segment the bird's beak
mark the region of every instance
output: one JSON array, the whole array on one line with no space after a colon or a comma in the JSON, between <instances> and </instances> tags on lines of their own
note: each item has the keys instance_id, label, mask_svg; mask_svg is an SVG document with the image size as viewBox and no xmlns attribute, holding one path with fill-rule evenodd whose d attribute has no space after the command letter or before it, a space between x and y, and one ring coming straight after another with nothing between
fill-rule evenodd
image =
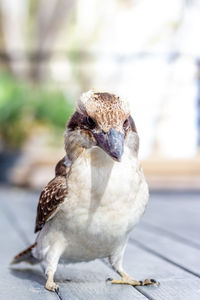
<instances>
[{"instance_id":1,"label":"bird's beak","mask_svg":"<svg viewBox=\"0 0 200 300\"><path fill-rule=\"evenodd\" d=\"M106 133L102 132L97 133L93 133L95 138L97 142L97 145L101 148L114 159L119 162L121 159L123 153L124 147L124 134L115 130L116 129L112 128Z\"/></svg>"}]
</instances>

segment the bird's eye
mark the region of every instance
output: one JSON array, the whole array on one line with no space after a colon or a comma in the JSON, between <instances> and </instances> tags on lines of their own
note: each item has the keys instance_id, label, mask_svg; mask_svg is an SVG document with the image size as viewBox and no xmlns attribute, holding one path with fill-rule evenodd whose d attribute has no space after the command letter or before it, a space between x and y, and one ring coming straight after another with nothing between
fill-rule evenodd
<instances>
[{"instance_id":1,"label":"bird's eye","mask_svg":"<svg viewBox=\"0 0 200 300\"><path fill-rule=\"evenodd\" d=\"M123 128L126 129L127 129L129 125L129 121L130 120L126 119L123 124Z\"/></svg>"},{"instance_id":2,"label":"bird's eye","mask_svg":"<svg viewBox=\"0 0 200 300\"><path fill-rule=\"evenodd\" d=\"M87 123L90 129L91 129L95 128L96 124L94 120L90 117L87 117Z\"/></svg>"}]
</instances>

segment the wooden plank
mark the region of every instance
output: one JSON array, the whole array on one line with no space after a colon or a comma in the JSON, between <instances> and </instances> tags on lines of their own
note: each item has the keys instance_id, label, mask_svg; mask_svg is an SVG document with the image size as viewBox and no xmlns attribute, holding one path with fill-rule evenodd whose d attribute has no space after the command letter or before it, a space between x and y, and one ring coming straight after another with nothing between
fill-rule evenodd
<instances>
[{"instance_id":1,"label":"wooden plank","mask_svg":"<svg viewBox=\"0 0 200 300\"><path fill-rule=\"evenodd\" d=\"M0 299L14 299L18 300L37 299L58 299L57 295L51 294L45 290L41 288L43 284L44 276L39 267L30 268L26 266L22 269L18 267L15 267L12 269L9 268L9 264L13 257L21 247L22 250L26 245L20 237L16 232L14 228L5 216L3 206L3 201L1 201L0 220L1 220L0 233L0 243L1 247L0 264L1 268L0 269Z\"/></svg>"},{"instance_id":2,"label":"wooden plank","mask_svg":"<svg viewBox=\"0 0 200 300\"><path fill-rule=\"evenodd\" d=\"M150 201L147 211L143 219L142 218L141 226L146 227L149 225L149 230L155 230L161 234L171 235L171 237L182 242L197 248L200 249L200 238L199 234L200 230L199 214L200 208L200 193L192 193L191 195L179 193L174 194L174 197L172 194L156 195L152 194L152 201Z\"/></svg>"},{"instance_id":3,"label":"wooden plank","mask_svg":"<svg viewBox=\"0 0 200 300\"><path fill-rule=\"evenodd\" d=\"M1 189L1 201L7 204L5 208L6 213L12 218L16 226L16 229L20 230L23 237L26 243L31 243L35 240L36 236L34 233L34 229L36 216L36 212L39 194L39 193L32 192L22 189L16 188L12 188L8 190Z\"/></svg>"},{"instance_id":4,"label":"wooden plank","mask_svg":"<svg viewBox=\"0 0 200 300\"><path fill-rule=\"evenodd\" d=\"M59 293L62 299L97 299L130 299L143 300L147 298L131 286L113 286L105 280L112 276L116 276L115 272L108 267L102 262L97 260L93 262L73 265L74 267L59 265L56 274L56 279L60 287L60 291ZM20 201L16 195L18 191L15 191L15 195L11 192L9 193L10 199L6 206L6 212L8 216L12 217L19 232L23 231L27 235L26 238L30 239L33 243L33 234L31 222L35 213L36 202L33 200L34 194L26 196L26 193L20 193ZM43 278L43 285L45 284L45 280ZM71 281L66 281L66 279L70 279ZM40 289L44 289L42 285Z\"/></svg>"},{"instance_id":5,"label":"wooden plank","mask_svg":"<svg viewBox=\"0 0 200 300\"><path fill-rule=\"evenodd\" d=\"M144 287L137 287L137 289L143 292L149 299L162 300L200 300L200 279L172 264L153 254L148 252L141 248L131 243L129 243L125 254L124 267L126 271L137 279L153 278L159 281L161 285L157 288L148 286ZM139 240L144 242L147 246L149 241L143 238L145 236L140 236Z\"/></svg>"},{"instance_id":6,"label":"wooden plank","mask_svg":"<svg viewBox=\"0 0 200 300\"><path fill-rule=\"evenodd\" d=\"M140 244L144 246L144 249L148 249L153 251L159 255L176 264L192 273L196 274L196 276L200 276L200 269L199 250L175 240L169 237L164 235L160 235L151 230L148 231L143 229L139 227L132 233L131 237L135 240Z\"/></svg>"},{"instance_id":7,"label":"wooden plank","mask_svg":"<svg viewBox=\"0 0 200 300\"><path fill-rule=\"evenodd\" d=\"M125 299L145 299L145 296L150 299L163 300L169 300L174 299L179 300L195 300L200 299L200 280L196 277L180 268L172 263L168 262L160 257L145 250L138 245L133 246L129 244L128 248L125 254L125 269L133 276L138 279L143 279L147 277L158 279L161 283L160 288L150 287L137 287L144 295L139 294L139 293L133 296L132 291L136 291L136 289L128 286L112 286L109 282L105 282L105 278L110 277L116 278L116 275L111 270L98 261L90 262L92 263L63 266L59 266L56 277L61 288L60 292L62 299ZM20 202L15 209L20 209L17 213L18 223L22 224L22 215L26 214L28 223L30 217L28 214L34 213L30 205L30 204L34 205L30 198L30 202L27 201L25 205L18 200L12 200ZM148 233L138 227L133 233L134 238L138 233L137 240L147 246L151 245L151 238L149 241L146 236ZM153 240L152 242L156 245L157 241ZM66 279L71 279L71 282L66 281ZM161 237L157 234L157 238ZM181 252L178 252L179 257Z\"/></svg>"},{"instance_id":8,"label":"wooden plank","mask_svg":"<svg viewBox=\"0 0 200 300\"><path fill-rule=\"evenodd\" d=\"M60 265L56 276L59 284L61 288L61 297L64 299L68 299L69 296L72 299L99 299L104 300L111 299L115 300L116 299L145 299L147 298L134 288L130 286L116 285L111 285L110 281L106 281L106 278L114 278L118 277L115 272L105 265L99 260L90 262L78 264L68 265ZM66 283L66 279L71 280Z\"/></svg>"}]
</instances>

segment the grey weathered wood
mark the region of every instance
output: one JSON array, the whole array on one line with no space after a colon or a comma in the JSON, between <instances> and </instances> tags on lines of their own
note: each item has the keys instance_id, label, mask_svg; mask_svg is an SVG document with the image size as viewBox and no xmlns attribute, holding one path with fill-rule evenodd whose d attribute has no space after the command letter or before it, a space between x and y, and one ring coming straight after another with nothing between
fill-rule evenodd
<instances>
[{"instance_id":1,"label":"grey weathered wood","mask_svg":"<svg viewBox=\"0 0 200 300\"><path fill-rule=\"evenodd\" d=\"M199 250L188 245L170 238L169 236L159 235L155 232L153 230L149 231L143 229L138 227L132 234L131 237L137 241L142 245L144 245L145 249L150 249L154 251L157 255L161 255L172 262L181 266L189 271L194 273L200 277L200 259L198 259L199 255Z\"/></svg>"},{"instance_id":2,"label":"grey weathered wood","mask_svg":"<svg viewBox=\"0 0 200 300\"><path fill-rule=\"evenodd\" d=\"M127 272L133 276L137 279L153 278L159 281L160 285L158 288L154 287L139 287L136 289L143 291L150 299L161 300L196 300L200 299L200 279L172 264L155 255L148 252L143 249L139 249L136 245L129 243L125 254L124 266ZM148 245L148 240L142 238L145 237L141 235L139 239Z\"/></svg>"},{"instance_id":3,"label":"grey weathered wood","mask_svg":"<svg viewBox=\"0 0 200 300\"><path fill-rule=\"evenodd\" d=\"M13 188L8 191L1 193L1 201L2 201L8 204L5 207L5 212L10 219L13 220L13 224L15 224L16 229L21 231L22 236L26 243L30 243L34 241L36 237L35 233L34 235L34 230L36 214L37 205L38 201L39 193L32 192L17 188ZM28 234L28 238L27 240L27 236Z\"/></svg>"},{"instance_id":4,"label":"grey weathered wood","mask_svg":"<svg viewBox=\"0 0 200 300\"><path fill-rule=\"evenodd\" d=\"M68 299L69 296L72 299L114 299L112 300L119 299L147 299L143 295L138 292L134 287L128 286L113 285L108 281L104 280L107 278L114 278L118 277L115 272L114 272L100 261L98 260L92 262L79 264L69 265L60 265L56 276L59 284L61 288L61 295L64 299ZM66 278L71 280L70 282L66 282Z\"/></svg>"},{"instance_id":5,"label":"grey weathered wood","mask_svg":"<svg viewBox=\"0 0 200 300\"><path fill-rule=\"evenodd\" d=\"M145 226L152 225L152 230L154 229L163 234L165 230L165 234L171 235L172 238L177 239L192 246L196 247L200 249L200 223L199 219L200 203L200 193L194 193L190 195L186 194L179 194L169 195L169 200L167 194L161 195L152 195L152 201L150 201L147 211L141 223L141 225ZM148 229L151 230L151 228Z\"/></svg>"},{"instance_id":6,"label":"grey weathered wood","mask_svg":"<svg viewBox=\"0 0 200 300\"><path fill-rule=\"evenodd\" d=\"M102 262L98 261L74 265L60 265L56 274L56 278L60 286L60 295L62 299L144 299L167 300L195 300L200 299L200 279L177 265L183 263L183 266L189 267L196 271L193 264L198 264L199 258L196 254L199 253L197 249L179 241L169 235L150 228L145 224L150 223L156 226L162 224L164 230L167 226L167 215L171 219L170 206L173 210L172 201L169 202L169 209L163 211L162 206L162 200L167 203L167 197L162 198L162 195L153 195L153 199L145 216L143 224L139 225L133 232L132 237L136 239L139 244L129 244L125 256L124 264L126 271L139 280L147 277L154 278L160 281L162 285L158 288L152 287L139 287L136 289L129 286L112 285L104 280L108 277L116 278L116 274ZM35 212L38 198L38 194L30 193L20 190L12 190L4 197L6 220L13 218L13 226L17 233L25 243L29 238L32 242L34 238L33 229L33 225L35 217ZM34 281L40 280L41 284L38 289L38 293L43 290L44 278L40 269L36 271L36 278L32 277L31 273L34 268L30 267L25 267L29 269L23 271L24 277L29 276ZM194 257L188 257L186 263L180 257L184 251ZM21 245L16 244L17 251L21 250ZM154 222L154 217L160 214L161 216L155 220L157 223ZM177 199L177 194L174 198L181 203L181 198ZM10 202L6 202L9 196ZM193 228L197 230L196 224ZM24 280L19 279L23 284ZM184 204L188 202L183 200ZM37 299L37 293L34 299ZM162 214L166 214L164 218ZM177 262L176 266L173 262ZM161 198L160 202L157 200ZM141 291L143 295L138 292Z\"/></svg>"},{"instance_id":7,"label":"grey weathered wood","mask_svg":"<svg viewBox=\"0 0 200 300\"><path fill-rule=\"evenodd\" d=\"M0 233L0 243L1 247L0 264L0 299L14 299L18 300L37 299L57 299L57 295L50 294L46 290L42 289L44 276L39 267L31 268L27 266L23 269L19 267L9 268L9 264L13 257L16 253L16 249L19 248L23 249L26 245L15 230L11 222L9 222L5 215L3 205L3 201L1 201L0 220L1 220Z\"/></svg>"}]
</instances>

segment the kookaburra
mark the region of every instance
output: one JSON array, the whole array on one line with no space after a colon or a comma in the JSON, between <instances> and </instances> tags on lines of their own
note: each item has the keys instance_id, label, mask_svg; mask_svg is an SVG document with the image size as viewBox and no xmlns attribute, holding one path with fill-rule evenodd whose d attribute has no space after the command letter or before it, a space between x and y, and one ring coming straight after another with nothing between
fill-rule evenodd
<instances>
[{"instance_id":1,"label":"kookaburra","mask_svg":"<svg viewBox=\"0 0 200 300\"><path fill-rule=\"evenodd\" d=\"M55 178L51 180L41 193L38 205L35 232L39 232L34 244L14 258L13 263L24 261L31 263L45 262L45 272L47 277L46 289L56 291L59 287L54 281L54 274L60 259L66 263L72 263L89 261L99 258L108 258L114 270L121 276L121 280L112 280L112 284L129 284L135 286L156 284L156 280L150 279L139 281L135 280L125 272L122 266L123 254L131 231L143 214L149 198L148 189L138 158L139 139L134 122L130 114L128 104L118 96L109 93L89 91L83 94L78 102L76 110L67 124L65 136L65 157L59 161L55 169Z\"/></svg>"}]
</instances>

